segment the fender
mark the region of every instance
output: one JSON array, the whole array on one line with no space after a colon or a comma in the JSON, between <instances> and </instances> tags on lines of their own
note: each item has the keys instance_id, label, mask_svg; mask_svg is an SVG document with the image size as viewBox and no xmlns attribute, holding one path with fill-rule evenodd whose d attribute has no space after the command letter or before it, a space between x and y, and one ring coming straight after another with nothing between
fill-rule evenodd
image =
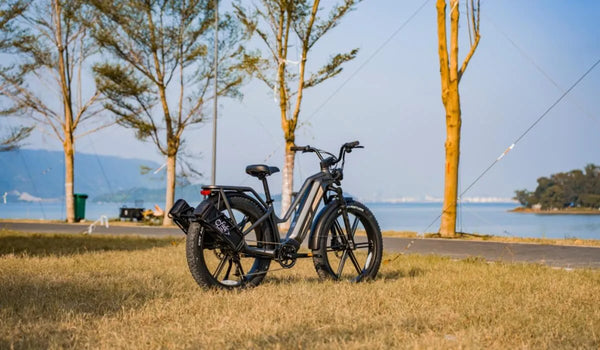
<instances>
[{"instance_id":1,"label":"fender","mask_svg":"<svg viewBox=\"0 0 600 350\"><path fill-rule=\"evenodd\" d=\"M319 233L323 228L324 223L325 223L327 218L331 215L339 208L339 204L336 199L328 204L319 212L312 225L310 234L308 240L308 245L309 249L314 250L319 249ZM355 201L349 197L344 197L347 206L351 204Z\"/></svg>"},{"instance_id":2,"label":"fender","mask_svg":"<svg viewBox=\"0 0 600 350\"><path fill-rule=\"evenodd\" d=\"M218 204L219 196L220 195L216 194L211 196L203 201L194 209L193 214L199 219L204 219L211 214L207 212L210 206L210 202L218 211ZM250 196L246 195L242 193L231 191L233 192L224 192L228 200L234 197L242 197L251 201L255 203L258 207L262 208L262 210L266 211L266 208L258 201Z\"/></svg>"},{"instance_id":3,"label":"fender","mask_svg":"<svg viewBox=\"0 0 600 350\"><path fill-rule=\"evenodd\" d=\"M209 239L216 239L226 243L232 247L235 251L241 251L244 247L243 235L239 228L225 215L220 212L226 208L222 195L226 196L227 202L236 197L243 198L253 203L264 212L264 207L255 199L247 195L237 192L232 191L213 195L203 201L194 209L193 214L196 220L205 230ZM270 228L266 228L268 234L273 230Z\"/></svg>"}]
</instances>

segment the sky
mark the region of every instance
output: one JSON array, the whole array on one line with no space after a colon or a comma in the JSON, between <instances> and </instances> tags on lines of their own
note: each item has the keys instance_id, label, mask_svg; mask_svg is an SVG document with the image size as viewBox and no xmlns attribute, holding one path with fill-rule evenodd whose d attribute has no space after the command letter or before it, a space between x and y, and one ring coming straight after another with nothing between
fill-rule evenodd
<instances>
[{"instance_id":1,"label":"sky","mask_svg":"<svg viewBox=\"0 0 600 350\"><path fill-rule=\"evenodd\" d=\"M442 198L444 161L445 115L441 100L435 4L432 0L386 44L382 46L425 1L365 0L330 33L319 42L309 57L309 67L317 67L333 54L359 48L358 58L345 65L341 75L305 92L295 144L313 146L336 152L344 142L359 140L366 148L348 155L343 186L345 191L363 200ZM600 56L600 2L593 0L572 1L560 0L519 1L515 0L481 0L481 41L460 84L462 116L462 131L459 192L465 189L548 109ZM596 67L500 161L466 193L465 197L512 197L517 189L535 190L537 177L584 167L588 163L600 164L600 67ZM220 99L219 106L217 160L217 184L260 186L259 182L244 173L245 165L259 163L283 167L283 135L280 127L279 112L271 91L255 80L243 86L244 100ZM80 139L76 147L77 152L149 159L161 164L165 161L153 144L138 141L131 130L113 127ZM210 182L212 118L184 132L186 152L200 156L192 164L206 175L200 182ZM299 188L304 178L319 170L315 155L299 154L296 159L295 188ZM61 146L54 138L39 132L29 139L26 148L60 150ZM462 21L460 60L467 54L468 37ZM269 177L273 194L281 192L281 173Z\"/></svg>"}]
</instances>

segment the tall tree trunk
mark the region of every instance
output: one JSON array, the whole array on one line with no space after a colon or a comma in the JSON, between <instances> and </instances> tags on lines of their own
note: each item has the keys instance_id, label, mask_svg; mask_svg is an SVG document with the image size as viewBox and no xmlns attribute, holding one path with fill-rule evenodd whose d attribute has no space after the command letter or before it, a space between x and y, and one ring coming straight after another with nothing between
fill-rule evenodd
<instances>
[{"instance_id":1,"label":"tall tree trunk","mask_svg":"<svg viewBox=\"0 0 600 350\"><path fill-rule=\"evenodd\" d=\"M58 50L58 67L60 78L61 91L63 99L64 120L63 131L64 137L63 146L65 157L65 192L66 214L67 222L72 224L75 220L74 195L74 140L73 133L74 129L73 120L73 114L71 97L70 82L68 78L69 66L68 68L69 61L65 57L65 53L68 48L63 45L62 20L62 10L61 3L57 0L53 0L53 6L55 25L55 38Z\"/></svg>"},{"instance_id":2,"label":"tall tree trunk","mask_svg":"<svg viewBox=\"0 0 600 350\"><path fill-rule=\"evenodd\" d=\"M65 129L65 140L63 144L64 153L65 159L65 192L66 214L67 223L71 223L75 222L74 194L74 145L73 140L72 133L68 133Z\"/></svg>"},{"instance_id":3,"label":"tall tree trunk","mask_svg":"<svg viewBox=\"0 0 600 350\"><path fill-rule=\"evenodd\" d=\"M167 140L166 152L167 156L167 164L166 168L167 174L166 184L165 203L163 222L163 226L167 226L172 224L172 220L166 215L173 205L174 201L176 176L176 158L178 150L178 139L174 136L171 117L166 96L166 87L161 83L158 90L163 110L166 128ZM159 69L157 67L157 74L159 81L162 81L163 77ZM155 53L155 63L159 68L157 55Z\"/></svg>"},{"instance_id":4,"label":"tall tree trunk","mask_svg":"<svg viewBox=\"0 0 600 350\"><path fill-rule=\"evenodd\" d=\"M457 82L453 84L451 83L448 91L446 109L446 130L447 136L445 144L445 178L443 210L439 232L442 237L454 237L456 233L456 214L457 200L458 174L460 154L461 113L460 106L460 102Z\"/></svg>"},{"instance_id":5,"label":"tall tree trunk","mask_svg":"<svg viewBox=\"0 0 600 350\"><path fill-rule=\"evenodd\" d=\"M166 215L173 205L174 201L176 176L176 156L172 155L167 157L167 163L166 170L167 174L166 187L165 204L164 213L163 226L171 225L172 223L171 219Z\"/></svg>"},{"instance_id":6,"label":"tall tree trunk","mask_svg":"<svg viewBox=\"0 0 600 350\"><path fill-rule=\"evenodd\" d=\"M295 159L295 152L291 150L291 147L295 145L293 141L286 141L285 149L285 153L284 166L282 176L282 200L281 215L283 215L287 212L290 207L292 202L293 182L293 174ZM286 230L289 228L291 219L280 225L281 230Z\"/></svg>"},{"instance_id":7,"label":"tall tree trunk","mask_svg":"<svg viewBox=\"0 0 600 350\"><path fill-rule=\"evenodd\" d=\"M459 90L458 43L458 27L459 19L458 0L450 0L450 51L447 50L446 15L446 0L438 0L436 5L440 64L440 71L442 90L442 100L446 113L446 131L447 135L445 145L445 170L444 197L439 234L444 237L454 237L456 233L456 210L460 145L461 116Z\"/></svg>"}]
</instances>

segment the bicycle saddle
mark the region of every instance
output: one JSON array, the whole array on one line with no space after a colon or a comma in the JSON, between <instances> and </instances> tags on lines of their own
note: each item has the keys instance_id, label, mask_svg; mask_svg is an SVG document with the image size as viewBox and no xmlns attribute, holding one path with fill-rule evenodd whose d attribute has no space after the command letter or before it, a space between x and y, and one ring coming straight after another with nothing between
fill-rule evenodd
<instances>
[{"instance_id":1,"label":"bicycle saddle","mask_svg":"<svg viewBox=\"0 0 600 350\"><path fill-rule=\"evenodd\" d=\"M268 166L263 164L256 164L254 165L248 165L246 168L246 173L252 176L256 177L260 179L278 172L280 171L279 168L275 167Z\"/></svg>"}]
</instances>

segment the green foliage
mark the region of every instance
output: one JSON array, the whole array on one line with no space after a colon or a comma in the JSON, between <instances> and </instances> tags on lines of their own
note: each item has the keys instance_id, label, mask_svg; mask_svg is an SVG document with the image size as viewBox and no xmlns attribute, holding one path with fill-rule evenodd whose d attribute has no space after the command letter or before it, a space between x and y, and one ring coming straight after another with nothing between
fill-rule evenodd
<instances>
[{"instance_id":1,"label":"green foliage","mask_svg":"<svg viewBox=\"0 0 600 350\"><path fill-rule=\"evenodd\" d=\"M89 19L89 13L84 10L82 0L59 1L42 0L44 1L2 0L0 4L0 66L0 93L3 97L0 114L11 116L25 116L48 126L59 140L65 142L65 130L72 134L81 122L98 114L102 110L97 106L98 95L82 96L81 86L82 68L83 62L94 52L84 27L80 23ZM51 98L46 98L48 90L57 94Z\"/></svg>"},{"instance_id":2,"label":"green foliage","mask_svg":"<svg viewBox=\"0 0 600 350\"><path fill-rule=\"evenodd\" d=\"M93 67L98 88L109 101L104 106L114 114L119 124L136 130L138 139L152 139L163 155L175 157L182 143L181 135L187 126L201 122L206 112L205 104L214 97L214 71L214 0L167 0L153 1L123 0L119 1L89 0L90 7L95 16L86 25L107 59ZM243 78L236 69L238 56L241 51L237 27L230 16L225 15L220 18L219 31L219 84L218 94L222 96L239 96L238 88Z\"/></svg>"},{"instance_id":3,"label":"green foliage","mask_svg":"<svg viewBox=\"0 0 600 350\"><path fill-rule=\"evenodd\" d=\"M317 85L324 81L337 75L342 72L342 64L355 58L358 52L358 49L354 49L347 53L335 55L329 59L331 60L317 72L311 75L305 84L304 88L312 87Z\"/></svg>"},{"instance_id":4,"label":"green foliage","mask_svg":"<svg viewBox=\"0 0 600 350\"><path fill-rule=\"evenodd\" d=\"M542 209L560 209L570 207L600 208L600 167L593 164L589 164L584 169L584 171L576 169L566 173L561 173L553 174L549 177L541 177L537 179L538 185L534 192L530 192L526 190L519 190L515 191L516 196L514 198L520 202L523 206L530 208L534 205L540 205Z\"/></svg>"},{"instance_id":5,"label":"green foliage","mask_svg":"<svg viewBox=\"0 0 600 350\"><path fill-rule=\"evenodd\" d=\"M298 96L295 115L287 117L293 121L290 126L295 128L297 121L302 90L313 87L339 74L342 70L343 64L355 58L359 49L353 49L346 53L333 54L326 63L306 78L304 68L308 57L308 53L323 36L338 25L344 15L350 12L360 0L345 0L340 3L324 6L317 0L263 0L248 7L242 6L241 0L234 1L235 14L244 28L247 37L257 36L267 48L267 54L258 50L245 52L241 66L247 73L251 74L263 82L271 89L283 90L283 95L285 99L282 103L286 110L291 109L291 97ZM293 62L289 60L288 49L294 42L299 42L297 52L300 56L296 58L299 62ZM318 15L329 7L329 14L323 18ZM297 89L293 89L289 86L293 81L298 83ZM296 65L301 65L299 70Z\"/></svg>"}]
</instances>

